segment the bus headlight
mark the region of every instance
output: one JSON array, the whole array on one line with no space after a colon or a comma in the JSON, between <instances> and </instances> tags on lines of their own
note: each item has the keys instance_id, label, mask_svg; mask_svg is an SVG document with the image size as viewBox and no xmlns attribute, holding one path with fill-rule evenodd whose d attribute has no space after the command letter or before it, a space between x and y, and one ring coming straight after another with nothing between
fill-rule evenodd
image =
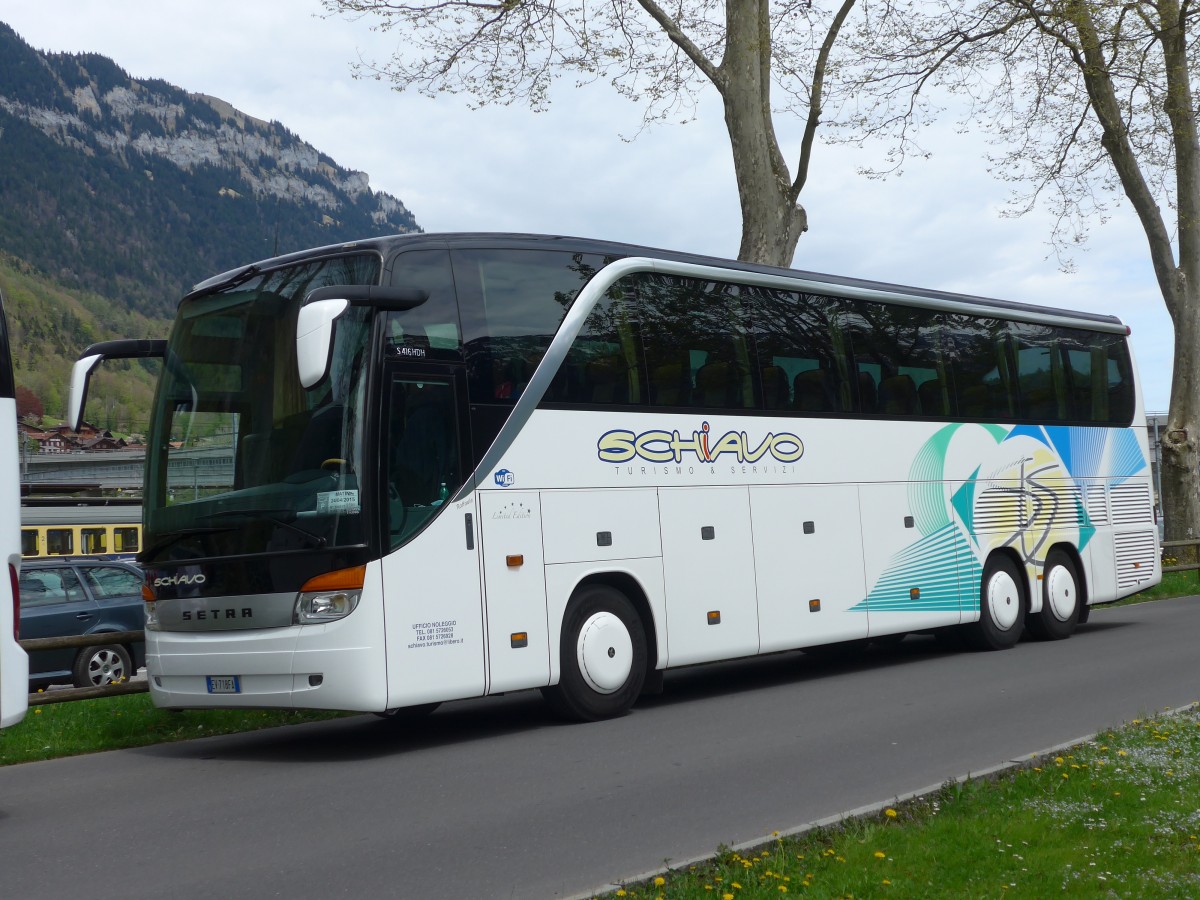
<instances>
[{"instance_id":1,"label":"bus headlight","mask_svg":"<svg viewBox=\"0 0 1200 900\"><path fill-rule=\"evenodd\" d=\"M349 615L356 607L362 591L332 591L330 592L304 592L299 595L295 611L295 623L300 624L314 624L335 621Z\"/></svg>"},{"instance_id":2,"label":"bus headlight","mask_svg":"<svg viewBox=\"0 0 1200 900\"><path fill-rule=\"evenodd\" d=\"M331 622L343 618L353 612L359 601L365 581L365 565L326 573L311 578L300 587L293 620L297 624L314 624Z\"/></svg>"}]
</instances>

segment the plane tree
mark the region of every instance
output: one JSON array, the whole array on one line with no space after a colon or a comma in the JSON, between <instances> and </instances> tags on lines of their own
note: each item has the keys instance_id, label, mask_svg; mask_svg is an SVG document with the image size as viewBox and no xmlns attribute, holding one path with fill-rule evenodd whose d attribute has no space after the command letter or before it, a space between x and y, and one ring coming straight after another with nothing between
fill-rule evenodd
<instances>
[{"instance_id":1,"label":"plane tree","mask_svg":"<svg viewBox=\"0 0 1200 900\"><path fill-rule=\"evenodd\" d=\"M403 34L403 48L389 59L362 61L357 74L389 82L396 90L415 90L428 95L460 92L474 105L524 103L541 110L550 103L552 85L565 76L580 84L605 79L622 95L643 105L643 125L691 118L700 91L710 85L722 99L742 213L741 260L790 266L800 237L808 229L808 216L799 200L809 175L816 134L832 95L845 96L854 88L838 76L837 44L857 0L815 4L810 0L600 0L321 0L327 12L368 19L374 28ZM796 116L805 126L790 163L775 129L779 116Z\"/></svg>"},{"instance_id":2,"label":"plane tree","mask_svg":"<svg viewBox=\"0 0 1200 900\"><path fill-rule=\"evenodd\" d=\"M845 117L855 141L882 134L894 139L893 158L902 159L915 145L913 129L946 111L946 96L966 127L983 129L992 141L991 170L1014 186L1010 211L1021 214L1044 202L1056 213L1052 241L1061 252L1086 239L1089 225L1129 208L1141 223L1157 284L1174 326L1173 376L1167 425L1162 435L1161 481L1167 540L1200 537L1200 258L1200 161L1195 90L1200 68L1198 7L1187 0L887 0L876 17L850 39L863 65L871 70L854 116Z\"/></svg>"}]
</instances>

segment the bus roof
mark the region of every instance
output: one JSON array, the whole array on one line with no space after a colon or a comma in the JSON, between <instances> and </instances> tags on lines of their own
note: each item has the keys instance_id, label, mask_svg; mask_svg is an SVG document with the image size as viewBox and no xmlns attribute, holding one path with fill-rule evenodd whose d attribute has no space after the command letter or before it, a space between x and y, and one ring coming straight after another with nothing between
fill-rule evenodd
<instances>
[{"instance_id":1,"label":"bus roof","mask_svg":"<svg viewBox=\"0 0 1200 900\"><path fill-rule=\"evenodd\" d=\"M645 257L801 280L828 287L831 294L852 296L866 292L896 295L897 299L912 298L965 305L992 312L1002 318L1021 319L1024 315L1055 314L1061 318L1077 320L1081 326L1091 323L1108 326L1105 330L1124 325L1117 316L998 299L753 263L610 241L566 236L493 232L447 232L391 235L319 247L267 259L231 270L198 283L187 296L213 292L251 277L258 272L311 259L358 250L374 251L384 257L403 248L481 248L548 249L621 257Z\"/></svg>"}]
</instances>

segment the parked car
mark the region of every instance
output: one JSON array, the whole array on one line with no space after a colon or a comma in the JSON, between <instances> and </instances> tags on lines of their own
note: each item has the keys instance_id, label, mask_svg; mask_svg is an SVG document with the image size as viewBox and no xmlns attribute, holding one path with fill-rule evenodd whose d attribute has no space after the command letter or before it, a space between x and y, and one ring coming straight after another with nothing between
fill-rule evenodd
<instances>
[{"instance_id":1,"label":"parked car","mask_svg":"<svg viewBox=\"0 0 1200 900\"><path fill-rule=\"evenodd\" d=\"M144 626L143 573L131 563L93 559L23 560L19 578L20 610L20 639L142 630ZM107 644L88 647L29 651L30 690L49 684L71 682L77 687L98 686L130 678L145 662L145 647L143 641L131 645Z\"/></svg>"}]
</instances>

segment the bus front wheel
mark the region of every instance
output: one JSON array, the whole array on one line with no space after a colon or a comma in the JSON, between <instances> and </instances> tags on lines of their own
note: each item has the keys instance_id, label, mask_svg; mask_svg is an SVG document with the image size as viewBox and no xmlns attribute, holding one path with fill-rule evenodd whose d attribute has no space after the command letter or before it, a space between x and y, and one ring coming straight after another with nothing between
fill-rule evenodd
<instances>
[{"instance_id":1,"label":"bus front wheel","mask_svg":"<svg viewBox=\"0 0 1200 900\"><path fill-rule=\"evenodd\" d=\"M1018 566L1006 555L996 554L987 563L981 580L980 601L980 620L967 632L973 645L978 649L991 650L1003 649L1014 646L1020 638L1024 625L1026 605L1022 585L1022 577Z\"/></svg>"},{"instance_id":2,"label":"bus front wheel","mask_svg":"<svg viewBox=\"0 0 1200 900\"><path fill-rule=\"evenodd\" d=\"M1071 636L1080 619L1082 598L1079 587L1080 581L1071 558L1061 550L1053 550L1048 555L1043 569L1042 586L1043 596L1041 611L1028 617L1027 626L1034 636L1043 640L1060 640Z\"/></svg>"},{"instance_id":3,"label":"bus front wheel","mask_svg":"<svg viewBox=\"0 0 1200 900\"><path fill-rule=\"evenodd\" d=\"M618 716L627 712L639 696L645 679L647 654L646 640L640 617L630 600L623 593L605 585L588 585L577 590L569 603L563 624L560 651L560 683L541 689L552 710L563 717L581 721L592 721Z\"/></svg>"}]
</instances>

